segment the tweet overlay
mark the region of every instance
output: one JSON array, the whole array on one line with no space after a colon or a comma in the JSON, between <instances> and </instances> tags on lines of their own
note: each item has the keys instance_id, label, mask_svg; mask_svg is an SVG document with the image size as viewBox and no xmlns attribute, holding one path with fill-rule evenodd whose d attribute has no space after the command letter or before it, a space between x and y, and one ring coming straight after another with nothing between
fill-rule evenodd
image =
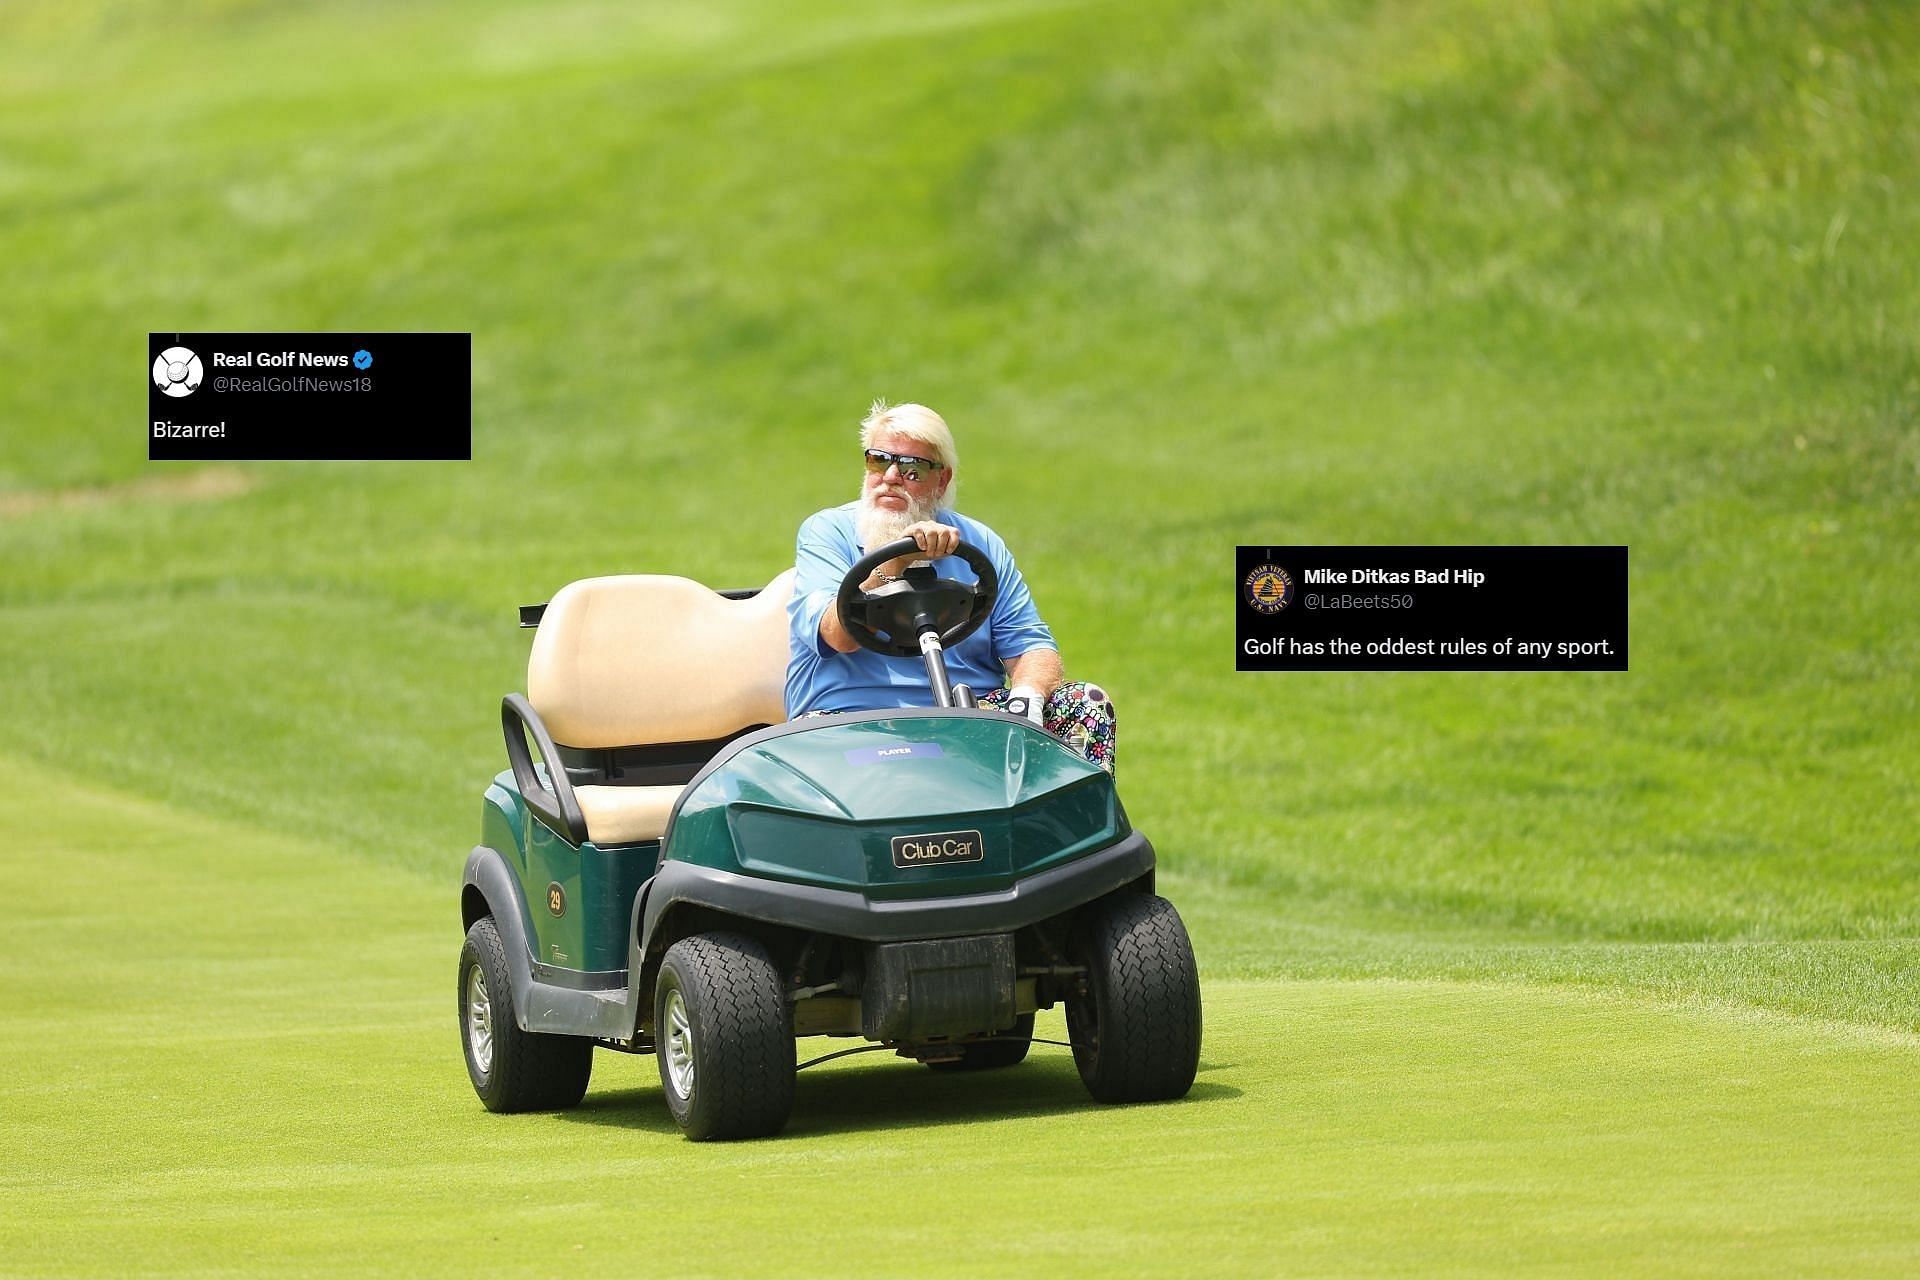
<instances>
[{"instance_id":1,"label":"tweet overlay","mask_svg":"<svg viewBox=\"0 0 1920 1280\"><path fill-rule=\"evenodd\" d=\"M471 457L471 334L442 332L234 333L149 333L147 442L149 460L465 460Z\"/></svg>"},{"instance_id":2,"label":"tweet overlay","mask_svg":"<svg viewBox=\"0 0 1920 1280\"><path fill-rule=\"evenodd\" d=\"M1623 546L1286 546L1237 548L1237 670L1244 671L1324 670L1621 671L1628 670L1628 549Z\"/></svg>"}]
</instances>

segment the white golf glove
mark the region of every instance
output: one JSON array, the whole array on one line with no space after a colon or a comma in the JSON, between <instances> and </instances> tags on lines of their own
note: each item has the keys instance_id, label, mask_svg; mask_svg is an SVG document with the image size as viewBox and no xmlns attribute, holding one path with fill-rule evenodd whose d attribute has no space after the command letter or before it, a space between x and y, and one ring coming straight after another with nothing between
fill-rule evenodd
<instances>
[{"instance_id":1,"label":"white golf glove","mask_svg":"<svg viewBox=\"0 0 1920 1280\"><path fill-rule=\"evenodd\" d=\"M1028 686L1017 686L1011 690L1006 706L1007 710L1014 714L1024 716L1037 726L1044 728L1044 698L1040 696L1036 690Z\"/></svg>"}]
</instances>

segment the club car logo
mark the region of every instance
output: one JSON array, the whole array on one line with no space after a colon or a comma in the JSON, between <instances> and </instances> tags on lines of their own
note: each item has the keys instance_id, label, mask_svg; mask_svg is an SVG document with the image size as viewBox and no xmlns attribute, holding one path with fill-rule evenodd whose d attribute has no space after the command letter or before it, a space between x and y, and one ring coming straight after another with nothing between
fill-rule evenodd
<instances>
[{"instance_id":1,"label":"club car logo","mask_svg":"<svg viewBox=\"0 0 1920 1280\"><path fill-rule=\"evenodd\" d=\"M204 372L201 359L191 350L180 345L163 350L152 365L152 378L156 387L167 396L178 398L192 394L201 384Z\"/></svg>"},{"instance_id":2,"label":"club car logo","mask_svg":"<svg viewBox=\"0 0 1920 1280\"><path fill-rule=\"evenodd\" d=\"M978 862L984 859L984 842L978 830L895 837L891 841L893 865L902 868L950 863Z\"/></svg>"},{"instance_id":3,"label":"club car logo","mask_svg":"<svg viewBox=\"0 0 1920 1280\"><path fill-rule=\"evenodd\" d=\"M1294 593L1294 586L1291 578L1282 567L1268 563L1254 567L1243 582L1243 593L1249 605L1259 613L1269 615L1278 613L1290 604Z\"/></svg>"}]
</instances>

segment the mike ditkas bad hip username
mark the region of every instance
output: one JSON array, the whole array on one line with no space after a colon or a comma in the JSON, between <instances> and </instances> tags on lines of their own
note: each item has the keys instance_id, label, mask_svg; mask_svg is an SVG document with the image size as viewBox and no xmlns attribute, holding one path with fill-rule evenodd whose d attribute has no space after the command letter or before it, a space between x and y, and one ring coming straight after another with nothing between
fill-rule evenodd
<instances>
[{"instance_id":1,"label":"mike ditkas bad hip username","mask_svg":"<svg viewBox=\"0 0 1920 1280\"><path fill-rule=\"evenodd\" d=\"M1624 671L1628 669L1628 548L1624 546L1315 546L1241 546L1236 550L1236 669L1242 671L1373 670L1555 670Z\"/></svg>"}]
</instances>

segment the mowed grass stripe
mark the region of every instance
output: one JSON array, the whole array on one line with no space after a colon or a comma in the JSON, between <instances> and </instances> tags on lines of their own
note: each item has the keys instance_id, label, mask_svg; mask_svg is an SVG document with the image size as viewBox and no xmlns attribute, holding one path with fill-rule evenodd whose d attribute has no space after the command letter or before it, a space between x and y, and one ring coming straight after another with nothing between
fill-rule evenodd
<instances>
[{"instance_id":1,"label":"mowed grass stripe","mask_svg":"<svg viewBox=\"0 0 1920 1280\"><path fill-rule=\"evenodd\" d=\"M1210 981L1203 1071L1182 1104L1110 1110L1089 1102L1064 1050L1045 1047L1014 1071L953 1080L877 1053L803 1072L794 1121L782 1139L741 1145L688 1145L670 1127L651 1060L600 1054L587 1104L571 1115L492 1117L471 1096L459 1061L451 999L458 928L453 887L327 847L171 810L14 763L21 786L0 796L0 893L40 904L0 961L0 1111L0 1259L4 1275L147 1273L431 1274L474 1268L545 1271L646 1262L685 1274L896 1274L901 1257L960 1251L996 1272L1257 1274L1403 1270L1445 1275L1524 1265L1559 1274L1900 1273L1920 1264L1920 1167L1906 1157L1920 1136L1920 1038L1893 1032L1506 985L1380 981ZM1040 1033L1064 1038L1057 1014Z\"/></svg>"},{"instance_id":2,"label":"mowed grass stripe","mask_svg":"<svg viewBox=\"0 0 1920 1280\"><path fill-rule=\"evenodd\" d=\"M1398 978L1553 985L1624 993L1680 1005L1774 1011L1813 1021L1871 1025L1907 1033L1920 1032L1920 938L1776 940L1752 937L1690 942L1587 941L1556 938L1523 928L1420 927L1403 912L1358 906L1303 912L1285 896L1220 877L1172 872L1162 877L1163 889L1177 900L1193 934L1204 973L1213 978Z\"/></svg>"}]
</instances>

